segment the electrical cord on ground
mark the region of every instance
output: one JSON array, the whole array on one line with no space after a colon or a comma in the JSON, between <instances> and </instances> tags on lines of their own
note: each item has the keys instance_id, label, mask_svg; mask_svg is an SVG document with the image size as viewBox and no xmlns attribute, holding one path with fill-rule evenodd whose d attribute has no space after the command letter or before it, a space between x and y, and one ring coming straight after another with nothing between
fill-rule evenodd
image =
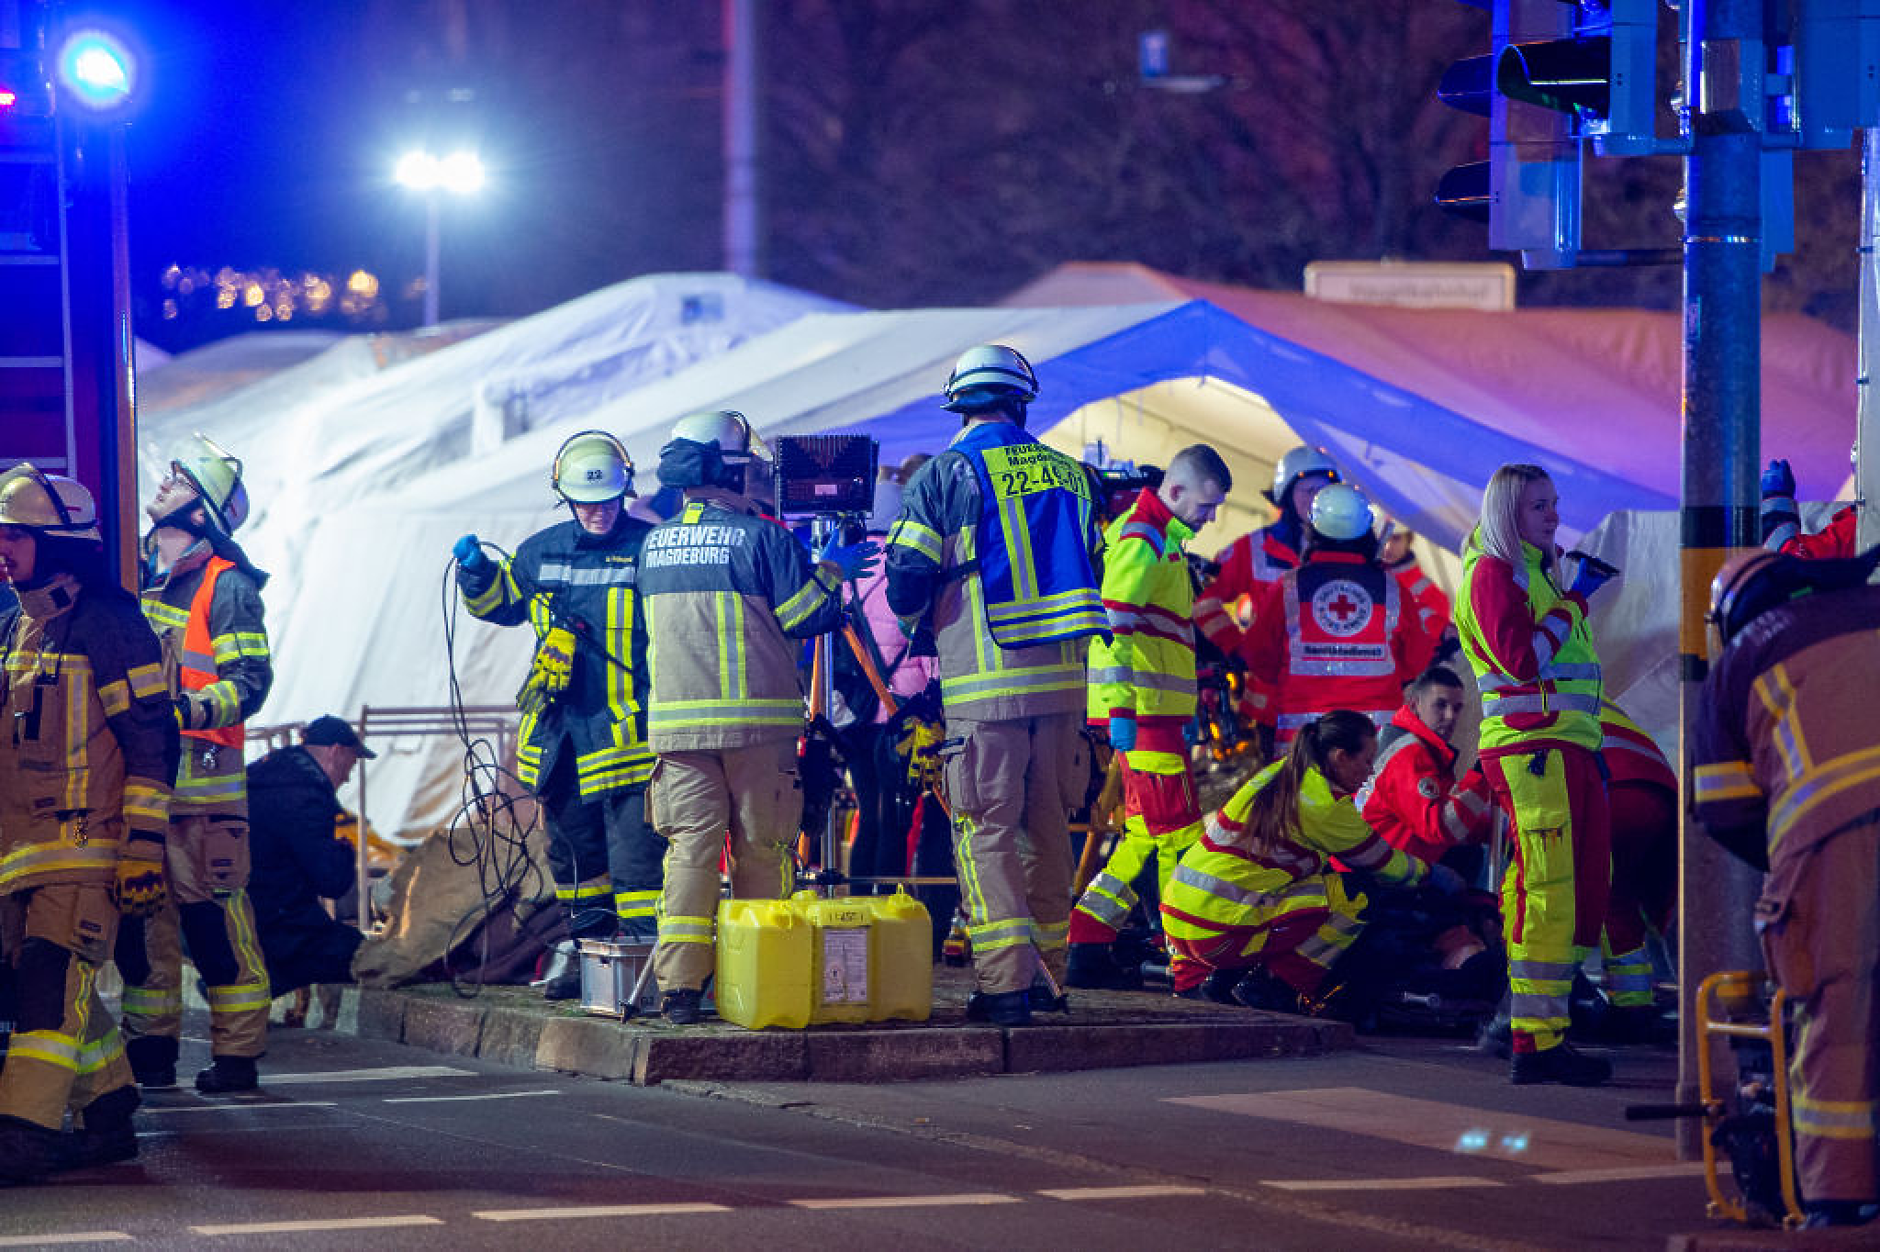
<instances>
[{"instance_id":1,"label":"electrical cord on ground","mask_svg":"<svg viewBox=\"0 0 1880 1252\"><path fill-rule=\"evenodd\" d=\"M452 722L463 751L462 801L446 832L447 847L455 865L476 868L482 899L453 926L443 960L455 993L468 999L480 995L489 961L492 923L504 908L538 896L546 885L528 852L527 841L540 821L540 811L518 777L503 765L497 747L487 737L471 735L455 660L454 645L459 605L454 576L456 561L447 561L443 576L441 610ZM473 970L454 965L454 954L473 930L478 934L474 982L466 980ZM494 544L484 544L508 563L512 555ZM526 818L519 806L527 805Z\"/></svg>"}]
</instances>

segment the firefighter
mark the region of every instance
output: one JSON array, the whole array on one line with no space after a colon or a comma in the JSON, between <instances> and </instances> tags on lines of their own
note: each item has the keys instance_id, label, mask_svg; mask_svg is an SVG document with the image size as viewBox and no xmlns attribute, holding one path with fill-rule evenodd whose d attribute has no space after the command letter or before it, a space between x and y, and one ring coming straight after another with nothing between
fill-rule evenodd
<instances>
[{"instance_id":1,"label":"firefighter","mask_svg":"<svg viewBox=\"0 0 1880 1252\"><path fill-rule=\"evenodd\" d=\"M1330 868L1330 857L1387 885L1427 883L1450 895L1463 889L1461 877L1444 865L1433 867L1382 842L1357 812L1351 797L1371 775L1378 739L1371 719L1351 710L1335 710L1302 726L1286 757L1263 768L1208 819L1204 836L1183 853L1162 901L1163 924L1171 952L1170 976L1177 996L1236 1000L1251 1007L1330 1009L1355 1017L1362 1012L1362 992L1349 966L1340 966L1362 930L1366 896L1349 892L1346 877Z\"/></svg>"},{"instance_id":2,"label":"firefighter","mask_svg":"<svg viewBox=\"0 0 1880 1252\"><path fill-rule=\"evenodd\" d=\"M1712 665L1701 693L1694 758L1695 814L1712 838L1767 875L1754 916L1769 970L1796 1010L1790 1095L1796 1162L1810 1226L1858 1224L1862 1207L1880 1199L1880 1052L1880 880L1880 775L1874 768L1873 710L1880 697L1880 588L1864 585L1880 557L1879 547L1858 558L1810 562L1757 550L1729 559L1711 584Z\"/></svg>"},{"instance_id":3,"label":"firefighter","mask_svg":"<svg viewBox=\"0 0 1880 1252\"><path fill-rule=\"evenodd\" d=\"M212 1065L197 1074L196 1088L210 1094L254 1089L257 1084L256 1060L265 1052L270 987L246 888L250 868L244 751L244 722L258 711L272 682L272 665L260 594L265 578L231 537L249 513L240 461L199 433L177 454L147 511L154 524L145 541L143 610L162 643L183 745L171 809L166 858L171 900L163 910L120 927L115 956L124 979L123 1024L130 1064L144 1087L174 1086L182 1008L182 944L186 941L210 1006Z\"/></svg>"},{"instance_id":4,"label":"firefighter","mask_svg":"<svg viewBox=\"0 0 1880 1252\"><path fill-rule=\"evenodd\" d=\"M1085 891L1071 917L1067 982L1074 987L1132 988L1140 985L1140 962L1118 963L1110 947L1138 902L1132 882L1151 861L1163 886L1182 850L1200 837L1202 817L1184 735L1198 710L1193 615L1194 586L1182 545L1213 518L1232 486L1231 473L1215 448L1197 443L1175 454L1157 488L1146 487L1106 532L1102 596L1113 639L1090 647L1088 719L1107 734L1121 764L1126 825L1116 850Z\"/></svg>"},{"instance_id":5,"label":"firefighter","mask_svg":"<svg viewBox=\"0 0 1880 1252\"><path fill-rule=\"evenodd\" d=\"M643 548L641 590L647 601L653 663L648 722L650 746L658 756L649 798L653 825L668 842L654 962L665 1019L679 1025L701 1020L703 986L714 970L714 922L720 894L720 861L726 860L734 898L782 898L794 883L787 847L799 830L803 799L798 785L796 745L806 718L795 641L831 631L842 625L841 584L873 570L879 548L870 542L843 544L838 527L813 564L788 529L763 516L747 492L747 474L764 466L764 451L742 413L715 410L682 418L660 453L659 481L685 493L680 514L652 529Z\"/></svg>"},{"instance_id":6,"label":"firefighter","mask_svg":"<svg viewBox=\"0 0 1880 1252\"><path fill-rule=\"evenodd\" d=\"M1427 666L1432 643L1396 579L1380 564L1370 505L1354 487L1338 482L1314 495L1307 526L1304 563L1263 587L1241 649L1249 671L1272 689L1278 743L1288 744L1300 726L1337 707L1370 714L1379 729L1388 724L1401 702L1403 688Z\"/></svg>"},{"instance_id":7,"label":"firefighter","mask_svg":"<svg viewBox=\"0 0 1880 1252\"><path fill-rule=\"evenodd\" d=\"M947 738L943 745L946 791L953 809L956 858L978 986L968 1000L968 1016L1002 1025L1029 1024L1042 961L1036 1004L1057 1011L1068 1002L1051 988L1065 978L1073 869L1067 815L1085 799L1088 759L1079 724L1085 698L1084 639L1108 632L1094 561L1101 544L1088 477L1080 464L1038 443L1024 428L1028 404L1039 392L1035 374L1023 355L1004 345L972 347L960 357L945 389L945 408L961 415L964 429L910 484L888 543L888 598L911 638L930 613L937 646Z\"/></svg>"},{"instance_id":8,"label":"firefighter","mask_svg":"<svg viewBox=\"0 0 1880 1252\"><path fill-rule=\"evenodd\" d=\"M1610 883L1609 814L1598 758L1601 741L1601 669L1587 623L1588 599L1611 574L1586 560L1564 593L1556 580L1561 555L1553 539L1559 525L1557 492L1544 469L1518 464L1499 467L1484 492L1479 521L1465 544L1463 585L1455 607L1460 644L1475 674L1482 701L1479 747L1484 770L1514 830L1513 863L1502 884L1503 927L1511 958L1512 1082L1596 1085L1611 1077L1609 1062L1577 1052L1565 1041L1573 972L1600 938Z\"/></svg>"},{"instance_id":9,"label":"firefighter","mask_svg":"<svg viewBox=\"0 0 1880 1252\"><path fill-rule=\"evenodd\" d=\"M580 968L573 949L577 940L614 938L650 943L657 937L655 910L661 883L661 845L645 817L645 792L654 764L646 733L647 633L638 585L644 541L653 526L628 512L626 501L634 496L632 460L617 438L591 429L565 439L552 463L550 487L568 508L570 517L522 541L513 557L494 561L471 533L454 545L459 591L470 614L505 628L528 624L537 640L530 670L519 692L518 775L540 800L550 840L549 861L568 931L544 983L544 998L559 1001L580 996Z\"/></svg>"},{"instance_id":10,"label":"firefighter","mask_svg":"<svg viewBox=\"0 0 1880 1252\"><path fill-rule=\"evenodd\" d=\"M1795 499L1797 488L1792 468L1786 459L1772 459L1760 478L1763 546L1770 551L1806 558L1848 558L1854 556L1857 538L1858 512L1856 505L1848 505L1836 511L1827 526L1814 534L1804 534L1800 529L1799 510Z\"/></svg>"},{"instance_id":11,"label":"firefighter","mask_svg":"<svg viewBox=\"0 0 1880 1252\"><path fill-rule=\"evenodd\" d=\"M1460 677L1445 666L1433 666L1420 675L1405 692L1405 701L1380 736L1380 749L1373 773L1357 802L1365 820L1388 844L1427 862L1442 861L1472 879L1479 870L1480 850L1492 834L1497 802L1478 763L1458 779L1454 771L1459 754L1451 739L1463 708L1465 687Z\"/></svg>"},{"instance_id":12,"label":"firefighter","mask_svg":"<svg viewBox=\"0 0 1880 1252\"><path fill-rule=\"evenodd\" d=\"M16 975L18 1014L0 1075L0 1185L35 1182L53 1169L106 1163L138 1155L132 1115L141 1102L116 1024L96 993L97 978L111 951L119 914L143 914L161 905L165 892L163 847L178 744L160 646L132 598L116 586L106 569L92 497L79 483L21 464L0 478L0 575L17 593L17 602L0 611L0 696L9 733L0 734L0 955ZM74 1129L60 1135L69 1109Z\"/></svg>"},{"instance_id":13,"label":"firefighter","mask_svg":"<svg viewBox=\"0 0 1880 1252\"><path fill-rule=\"evenodd\" d=\"M1323 448L1300 446L1287 451L1276 464L1273 482L1265 497L1279 512L1275 521L1234 541L1215 558L1219 572L1202 587L1195 604L1196 629L1225 656L1232 656L1239 650L1246 625L1237 614L1257 608L1261 590L1298 565L1304 542L1304 529L1313 499L1321 488L1341 480L1335 461ZM1270 688L1256 680L1249 685L1244 706L1257 726L1263 749L1270 754L1273 746L1274 722Z\"/></svg>"}]
</instances>

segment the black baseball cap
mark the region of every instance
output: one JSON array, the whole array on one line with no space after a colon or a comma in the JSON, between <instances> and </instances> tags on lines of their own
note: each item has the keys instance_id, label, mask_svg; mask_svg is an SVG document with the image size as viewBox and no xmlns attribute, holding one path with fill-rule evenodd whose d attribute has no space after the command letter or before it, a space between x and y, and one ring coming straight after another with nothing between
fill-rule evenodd
<instances>
[{"instance_id":1,"label":"black baseball cap","mask_svg":"<svg viewBox=\"0 0 1880 1252\"><path fill-rule=\"evenodd\" d=\"M334 715L322 715L308 724L303 734L303 743L307 745L327 745L344 746L354 749L361 758L372 759L378 755L363 744L351 724Z\"/></svg>"}]
</instances>

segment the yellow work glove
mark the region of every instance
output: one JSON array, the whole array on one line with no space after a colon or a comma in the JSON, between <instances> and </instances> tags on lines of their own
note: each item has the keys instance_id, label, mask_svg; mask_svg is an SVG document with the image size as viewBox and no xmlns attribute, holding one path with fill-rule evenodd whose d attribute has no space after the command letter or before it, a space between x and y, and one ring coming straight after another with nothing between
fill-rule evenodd
<instances>
[{"instance_id":1,"label":"yellow work glove","mask_svg":"<svg viewBox=\"0 0 1880 1252\"><path fill-rule=\"evenodd\" d=\"M556 697L566 690L570 682L576 641L571 631L561 627L553 627L543 636L536 651L529 675L517 696L517 705L524 714L538 714L548 707Z\"/></svg>"},{"instance_id":2,"label":"yellow work glove","mask_svg":"<svg viewBox=\"0 0 1880 1252\"><path fill-rule=\"evenodd\" d=\"M114 896L121 913L130 917L146 917L161 911L168 898L164 867L164 844L161 836L151 832L133 831L121 846L115 873Z\"/></svg>"},{"instance_id":3,"label":"yellow work glove","mask_svg":"<svg viewBox=\"0 0 1880 1252\"><path fill-rule=\"evenodd\" d=\"M895 746L895 751L907 761L908 780L915 785L925 787L934 785L940 776L941 768L937 751L945 733L942 724L918 718L910 718Z\"/></svg>"}]
</instances>

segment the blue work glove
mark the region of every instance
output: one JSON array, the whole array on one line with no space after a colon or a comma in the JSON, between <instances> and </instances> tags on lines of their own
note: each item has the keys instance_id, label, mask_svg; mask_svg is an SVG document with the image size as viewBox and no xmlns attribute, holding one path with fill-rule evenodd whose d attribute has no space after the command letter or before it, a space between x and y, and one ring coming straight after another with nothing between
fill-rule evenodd
<instances>
[{"instance_id":1,"label":"blue work glove","mask_svg":"<svg viewBox=\"0 0 1880 1252\"><path fill-rule=\"evenodd\" d=\"M452 554L459 566L466 571L474 572L490 564L490 559L481 548L479 538L474 533L461 536L453 545Z\"/></svg>"},{"instance_id":2,"label":"blue work glove","mask_svg":"<svg viewBox=\"0 0 1880 1252\"><path fill-rule=\"evenodd\" d=\"M1109 739L1112 747L1119 751L1128 752L1135 750L1137 739L1137 724L1134 718L1113 716L1109 720Z\"/></svg>"},{"instance_id":3,"label":"blue work glove","mask_svg":"<svg viewBox=\"0 0 1880 1252\"><path fill-rule=\"evenodd\" d=\"M820 562L828 562L837 566L845 580L857 579L871 574L879 562L880 548L878 544L870 540L865 540L852 544L841 543L839 530L826 540L816 559Z\"/></svg>"},{"instance_id":4,"label":"blue work glove","mask_svg":"<svg viewBox=\"0 0 1880 1252\"><path fill-rule=\"evenodd\" d=\"M1468 884L1456 870L1442 863L1434 863L1429 866L1429 872L1424 882L1445 897L1454 897L1468 889Z\"/></svg>"},{"instance_id":5,"label":"blue work glove","mask_svg":"<svg viewBox=\"0 0 1880 1252\"><path fill-rule=\"evenodd\" d=\"M1760 492L1763 497L1794 497L1796 490L1796 482L1789 462L1785 459L1772 459L1761 475L1760 484Z\"/></svg>"},{"instance_id":6,"label":"blue work glove","mask_svg":"<svg viewBox=\"0 0 1880 1252\"><path fill-rule=\"evenodd\" d=\"M1570 594L1589 600L1591 596L1610 580L1613 575L1589 560L1582 560L1569 590Z\"/></svg>"}]
</instances>

